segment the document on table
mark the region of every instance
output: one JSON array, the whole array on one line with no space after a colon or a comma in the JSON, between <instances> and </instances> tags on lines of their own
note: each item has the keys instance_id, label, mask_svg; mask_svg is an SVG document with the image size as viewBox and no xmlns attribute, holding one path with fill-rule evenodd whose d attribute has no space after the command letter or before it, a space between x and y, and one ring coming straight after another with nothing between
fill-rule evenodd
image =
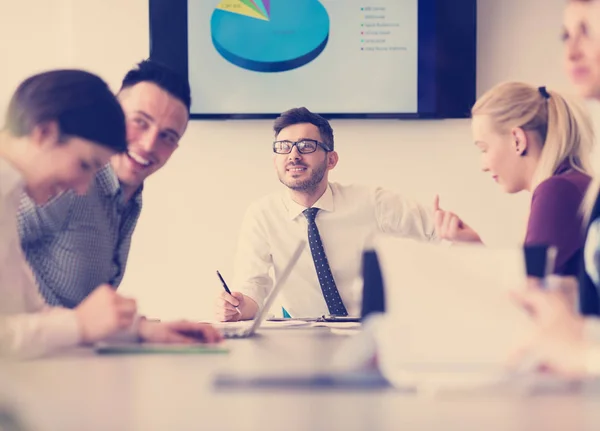
<instances>
[{"instance_id":1,"label":"document on table","mask_svg":"<svg viewBox=\"0 0 600 431\"><path fill-rule=\"evenodd\" d=\"M361 322L312 322L311 325L313 327L325 327L335 329L346 330L361 329Z\"/></svg>"},{"instance_id":2,"label":"document on table","mask_svg":"<svg viewBox=\"0 0 600 431\"><path fill-rule=\"evenodd\" d=\"M308 322L296 320L292 320L290 321L264 321L260 326L261 329L276 329L290 327L294 327L309 326L311 322ZM211 321L205 323L209 323L218 329L230 328L235 329L244 329L250 327L253 323L253 321L229 322L225 322Z\"/></svg>"}]
</instances>

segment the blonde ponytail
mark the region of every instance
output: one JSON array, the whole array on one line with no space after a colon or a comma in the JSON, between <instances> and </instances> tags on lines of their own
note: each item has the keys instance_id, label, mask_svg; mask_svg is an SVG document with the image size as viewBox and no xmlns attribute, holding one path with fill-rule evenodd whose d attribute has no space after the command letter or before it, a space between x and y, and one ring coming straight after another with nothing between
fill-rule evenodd
<instances>
[{"instance_id":1,"label":"blonde ponytail","mask_svg":"<svg viewBox=\"0 0 600 431\"><path fill-rule=\"evenodd\" d=\"M562 164L566 162L570 168L591 176L592 170L590 159L594 137L591 119L579 104L566 98L554 91L546 91L544 87L538 88L523 83L511 82L497 85L482 96L472 108L472 115L488 115L500 132L506 132L515 127L519 127L526 131L536 131L543 143L540 159L532 183L532 191L539 184L553 175Z\"/></svg>"},{"instance_id":2,"label":"blonde ponytail","mask_svg":"<svg viewBox=\"0 0 600 431\"><path fill-rule=\"evenodd\" d=\"M565 161L571 169L592 176L591 154L594 137L592 121L580 104L568 99L555 91L550 91L547 101L547 133L536 172L532 183L534 188L543 181L552 176Z\"/></svg>"}]
</instances>

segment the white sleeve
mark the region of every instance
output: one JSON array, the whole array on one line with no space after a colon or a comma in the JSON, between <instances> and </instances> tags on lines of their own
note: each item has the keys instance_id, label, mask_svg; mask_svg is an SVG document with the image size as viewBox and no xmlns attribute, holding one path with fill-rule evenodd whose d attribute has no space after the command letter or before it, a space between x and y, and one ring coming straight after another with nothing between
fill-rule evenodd
<instances>
[{"instance_id":1,"label":"white sleeve","mask_svg":"<svg viewBox=\"0 0 600 431\"><path fill-rule=\"evenodd\" d=\"M376 216L380 231L386 234L430 241L436 239L433 215L433 209L428 209L417 202L381 188L377 188L375 192L375 198Z\"/></svg>"},{"instance_id":2,"label":"white sleeve","mask_svg":"<svg viewBox=\"0 0 600 431\"><path fill-rule=\"evenodd\" d=\"M29 265L23 256L20 280L22 281L22 290L26 306L28 312L41 312L50 310L54 308L47 304L39 291L35 277Z\"/></svg>"},{"instance_id":3,"label":"white sleeve","mask_svg":"<svg viewBox=\"0 0 600 431\"><path fill-rule=\"evenodd\" d=\"M230 286L232 291L239 291L253 299L261 307L274 282L269 273L273 262L265 223L257 207L253 206L246 212L241 229L234 264L234 284Z\"/></svg>"},{"instance_id":4,"label":"white sleeve","mask_svg":"<svg viewBox=\"0 0 600 431\"><path fill-rule=\"evenodd\" d=\"M78 322L76 316L75 311L58 307L54 307L42 312L0 316L0 354L24 359L41 357L52 353L64 348L74 347L80 344L81 336ZM134 342L139 341L138 329L139 315L130 327L106 338L105 341L112 342Z\"/></svg>"},{"instance_id":5,"label":"white sleeve","mask_svg":"<svg viewBox=\"0 0 600 431\"><path fill-rule=\"evenodd\" d=\"M51 307L46 304L38 290L33 274L24 258L16 260L19 272L13 280L18 284L13 286L15 295L22 295L26 308L17 314L7 314L0 317L0 352L6 355L23 358L32 358L46 355L62 348L71 347L79 344L81 337L79 325L74 311L58 307Z\"/></svg>"},{"instance_id":6,"label":"white sleeve","mask_svg":"<svg viewBox=\"0 0 600 431\"><path fill-rule=\"evenodd\" d=\"M13 314L0 317L0 350L2 354L22 358L33 358L46 355L60 349L75 346L80 342L80 330L74 311L57 307L40 312Z\"/></svg>"}]
</instances>

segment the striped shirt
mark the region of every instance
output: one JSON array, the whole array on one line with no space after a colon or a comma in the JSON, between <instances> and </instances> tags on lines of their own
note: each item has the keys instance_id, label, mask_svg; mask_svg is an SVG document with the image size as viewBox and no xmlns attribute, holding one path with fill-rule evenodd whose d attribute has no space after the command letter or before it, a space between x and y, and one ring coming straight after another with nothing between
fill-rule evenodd
<instances>
[{"instance_id":1,"label":"striped shirt","mask_svg":"<svg viewBox=\"0 0 600 431\"><path fill-rule=\"evenodd\" d=\"M133 232L141 211L142 201L141 187L128 202L124 202L123 195L118 179L111 166L108 165L99 171L86 196L79 196L69 190L42 206L37 206L27 195L23 194L19 210L19 230L22 247L36 277L40 291L48 304L74 308L100 284L107 283L117 288L124 275Z\"/></svg>"}]
</instances>

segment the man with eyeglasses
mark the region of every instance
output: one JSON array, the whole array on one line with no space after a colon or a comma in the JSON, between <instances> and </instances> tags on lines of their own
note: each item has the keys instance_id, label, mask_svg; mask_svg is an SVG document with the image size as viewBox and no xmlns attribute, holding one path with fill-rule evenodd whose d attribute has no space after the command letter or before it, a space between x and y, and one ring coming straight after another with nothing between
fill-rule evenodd
<instances>
[{"instance_id":1,"label":"man with eyeglasses","mask_svg":"<svg viewBox=\"0 0 600 431\"><path fill-rule=\"evenodd\" d=\"M267 196L251 205L244 217L235 260L234 293L223 292L218 300L217 319L224 321L252 320L273 285L273 279L279 276L300 240L307 240L309 245L299 260L280 295L284 317L358 316L362 297L362 285L359 280L362 254L371 237L378 233L425 240L435 239L433 217L430 210L399 195L379 188L333 183L328 180L329 173L337 165L339 157L334 148L333 130L327 120L305 108L297 108L284 112L274 123L276 140L273 144L274 163L279 179L288 189L284 192Z\"/></svg>"}]
</instances>

